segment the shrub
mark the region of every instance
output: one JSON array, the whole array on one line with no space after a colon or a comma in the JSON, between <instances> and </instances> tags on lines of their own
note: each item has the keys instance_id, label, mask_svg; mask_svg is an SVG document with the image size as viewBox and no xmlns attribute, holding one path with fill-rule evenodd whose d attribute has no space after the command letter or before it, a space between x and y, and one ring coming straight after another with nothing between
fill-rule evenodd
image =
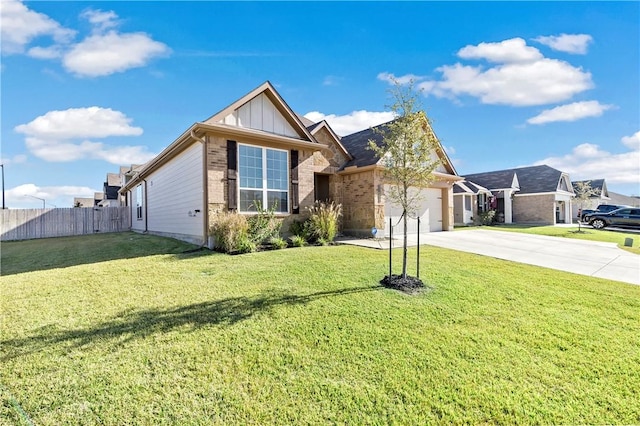
<instances>
[{"instance_id":1,"label":"shrub","mask_svg":"<svg viewBox=\"0 0 640 426\"><path fill-rule=\"evenodd\" d=\"M318 241L323 240L329 242L333 241L338 232L339 222L339 218L342 213L341 205L333 202L327 203L317 201L312 208L307 208L310 214L309 220L311 233Z\"/></svg>"},{"instance_id":2,"label":"shrub","mask_svg":"<svg viewBox=\"0 0 640 426\"><path fill-rule=\"evenodd\" d=\"M211 226L210 233L215 239L216 247L222 251L228 253L239 251L245 252L241 249L246 248L246 243L249 239L248 235L249 225L245 216L230 212L221 212L215 216L214 222Z\"/></svg>"},{"instance_id":3,"label":"shrub","mask_svg":"<svg viewBox=\"0 0 640 426\"><path fill-rule=\"evenodd\" d=\"M267 210L263 209L259 203L256 205L257 215L247 218L249 226L248 233L249 238L254 244L259 245L268 242L275 237L279 237L282 222L275 217L275 205L271 208Z\"/></svg>"},{"instance_id":4,"label":"shrub","mask_svg":"<svg viewBox=\"0 0 640 426\"><path fill-rule=\"evenodd\" d=\"M290 237L290 239L291 245L295 247L302 247L306 245L307 243L306 239L302 236L298 235L294 235Z\"/></svg>"},{"instance_id":5,"label":"shrub","mask_svg":"<svg viewBox=\"0 0 640 426\"><path fill-rule=\"evenodd\" d=\"M479 214L479 223L482 225L490 225L494 222L495 218L496 212L495 210L488 210L490 211L483 212Z\"/></svg>"},{"instance_id":6,"label":"shrub","mask_svg":"<svg viewBox=\"0 0 640 426\"><path fill-rule=\"evenodd\" d=\"M279 237L272 237L269 242L274 249L283 249L287 247L287 243L283 238Z\"/></svg>"}]
</instances>

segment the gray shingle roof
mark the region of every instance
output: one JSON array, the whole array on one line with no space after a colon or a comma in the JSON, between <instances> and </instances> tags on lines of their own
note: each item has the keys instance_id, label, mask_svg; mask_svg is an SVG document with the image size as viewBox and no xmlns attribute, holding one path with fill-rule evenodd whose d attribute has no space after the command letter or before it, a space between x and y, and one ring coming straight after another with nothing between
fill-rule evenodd
<instances>
[{"instance_id":1,"label":"gray shingle roof","mask_svg":"<svg viewBox=\"0 0 640 426\"><path fill-rule=\"evenodd\" d=\"M575 190L576 190L576 186L578 182L590 182L590 184L591 188L599 191L598 196L602 193L603 187L605 184L605 179L594 179L594 180L572 181L572 185L574 189ZM606 188L605 187L605 191L606 193Z\"/></svg>"},{"instance_id":2,"label":"gray shingle roof","mask_svg":"<svg viewBox=\"0 0 640 426\"><path fill-rule=\"evenodd\" d=\"M383 139L383 135L373 130L373 127L347 136L342 137L340 141L347 151L352 155L353 159L348 162L343 168L345 168L353 166L362 167L376 164L379 159L374 151L368 149L369 144L369 140L373 140L379 145ZM374 127L376 129L386 131L388 122Z\"/></svg>"},{"instance_id":3,"label":"gray shingle roof","mask_svg":"<svg viewBox=\"0 0 640 426\"><path fill-rule=\"evenodd\" d=\"M535 193L556 192L563 172L546 165L533 166L482 173L465 175L465 179L490 189L510 188L513 178L514 172L517 176L520 188L519 194Z\"/></svg>"}]
</instances>

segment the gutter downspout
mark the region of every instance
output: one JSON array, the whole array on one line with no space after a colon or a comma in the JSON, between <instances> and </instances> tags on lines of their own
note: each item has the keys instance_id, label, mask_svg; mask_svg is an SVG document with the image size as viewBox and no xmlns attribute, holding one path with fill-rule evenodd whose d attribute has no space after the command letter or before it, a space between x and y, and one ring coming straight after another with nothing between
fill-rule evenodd
<instances>
[{"instance_id":1,"label":"gutter downspout","mask_svg":"<svg viewBox=\"0 0 640 426\"><path fill-rule=\"evenodd\" d=\"M203 162L202 166L203 174L202 172L203 186L203 242L202 246L208 246L208 228L209 220L208 197L208 184L207 161L207 139L197 137L194 130L190 130L190 135L193 139L202 143L202 162Z\"/></svg>"}]
</instances>

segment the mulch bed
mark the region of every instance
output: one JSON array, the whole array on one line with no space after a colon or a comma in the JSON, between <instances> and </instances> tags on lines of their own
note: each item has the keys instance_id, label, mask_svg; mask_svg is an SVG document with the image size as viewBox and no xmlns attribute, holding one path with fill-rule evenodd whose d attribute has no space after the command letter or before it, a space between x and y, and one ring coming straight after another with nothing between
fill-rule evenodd
<instances>
[{"instance_id":1,"label":"mulch bed","mask_svg":"<svg viewBox=\"0 0 640 426\"><path fill-rule=\"evenodd\" d=\"M407 275L407 277L403 279L402 275L398 275L392 274L391 277L385 276L380 282L384 287L398 290L408 294L416 294L422 291L427 288L423 282L418 278Z\"/></svg>"}]
</instances>

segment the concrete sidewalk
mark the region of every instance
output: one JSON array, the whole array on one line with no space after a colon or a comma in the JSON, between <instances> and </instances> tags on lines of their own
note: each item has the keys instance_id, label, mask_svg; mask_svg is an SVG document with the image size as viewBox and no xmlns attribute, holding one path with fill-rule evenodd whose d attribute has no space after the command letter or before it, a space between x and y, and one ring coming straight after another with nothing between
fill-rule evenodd
<instances>
[{"instance_id":1,"label":"concrete sidewalk","mask_svg":"<svg viewBox=\"0 0 640 426\"><path fill-rule=\"evenodd\" d=\"M450 232L435 232L420 235L420 244L442 247L517 262L565 271L590 276L640 285L640 256L630 253L619 248L614 243L598 242L511 232L475 229ZM389 240L357 239L341 238L336 241L343 244L350 244L379 249L389 249ZM417 242L417 235L408 235L409 246L415 246ZM402 236L398 239L394 238L393 248L402 247Z\"/></svg>"}]
</instances>

